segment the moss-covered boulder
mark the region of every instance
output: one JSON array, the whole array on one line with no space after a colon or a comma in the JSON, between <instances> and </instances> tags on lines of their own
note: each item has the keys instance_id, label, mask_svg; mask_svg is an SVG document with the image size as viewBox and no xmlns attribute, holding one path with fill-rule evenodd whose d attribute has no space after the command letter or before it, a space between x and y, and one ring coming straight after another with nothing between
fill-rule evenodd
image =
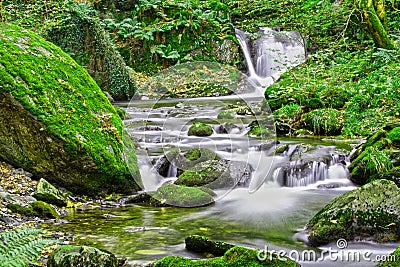
<instances>
[{"instance_id":1,"label":"moss-covered boulder","mask_svg":"<svg viewBox=\"0 0 400 267\"><path fill-rule=\"evenodd\" d=\"M52 204L56 205L60 207L67 206L68 203L68 199L56 188L44 179L40 179L35 191L34 196L37 200L39 200Z\"/></svg>"},{"instance_id":2,"label":"moss-covered boulder","mask_svg":"<svg viewBox=\"0 0 400 267\"><path fill-rule=\"evenodd\" d=\"M117 113L100 89L87 72L59 48L31 32L13 25L1 24L0 39L0 159L22 168L57 185L64 187L73 192L93 195L103 192L115 191L122 192L132 192L137 186L132 176L139 179L134 148L128 150L124 147L133 147L129 137L123 144L123 124ZM129 169L124 159L124 154L133 167Z\"/></svg>"},{"instance_id":3,"label":"moss-covered boulder","mask_svg":"<svg viewBox=\"0 0 400 267\"><path fill-rule=\"evenodd\" d=\"M179 185L194 186L200 186L209 185L219 179L218 187L223 187L227 186L229 187L233 185L229 180L230 176L229 167L229 162L225 160L210 160L208 161L202 162L187 170L182 173L178 178L178 180L174 183Z\"/></svg>"},{"instance_id":4,"label":"moss-covered boulder","mask_svg":"<svg viewBox=\"0 0 400 267\"><path fill-rule=\"evenodd\" d=\"M59 215L57 211L49 204L42 201L37 201L30 203L30 207L31 206L33 210L35 215L42 218L55 219L59 217Z\"/></svg>"},{"instance_id":5,"label":"moss-covered boulder","mask_svg":"<svg viewBox=\"0 0 400 267\"><path fill-rule=\"evenodd\" d=\"M213 241L207 238L207 237L196 235L191 235L185 239L186 249L197 253L204 253L211 254L214 256L223 256L227 251L233 247L234 247L234 245L219 241Z\"/></svg>"},{"instance_id":6,"label":"moss-covered boulder","mask_svg":"<svg viewBox=\"0 0 400 267\"><path fill-rule=\"evenodd\" d=\"M210 194L198 188L177 185L171 184L165 186L160 187L152 197L158 203L150 203L154 206L159 206L158 202L159 203L165 205L169 205L183 207L193 207L209 205L215 202Z\"/></svg>"},{"instance_id":7,"label":"moss-covered boulder","mask_svg":"<svg viewBox=\"0 0 400 267\"><path fill-rule=\"evenodd\" d=\"M100 21L97 17L97 12L87 4L75 4L71 3L68 10L63 14L63 18L57 26L49 29L47 36L49 40L60 47L82 66L84 66L103 91L109 92L113 99L118 100L126 100L132 97L136 88L131 74L123 59L102 26Z\"/></svg>"},{"instance_id":8,"label":"moss-covered boulder","mask_svg":"<svg viewBox=\"0 0 400 267\"><path fill-rule=\"evenodd\" d=\"M213 131L212 127L204 123L200 122L195 122L189 129L188 133L189 137L190 135L199 136L208 136L212 135Z\"/></svg>"},{"instance_id":9,"label":"moss-covered boulder","mask_svg":"<svg viewBox=\"0 0 400 267\"><path fill-rule=\"evenodd\" d=\"M223 110L219 112L217 116L218 119L234 119L235 117L235 115L233 114L234 113L228 110Z\"/></svg>"},{"instance_id":10,"label":"moss-covered boulder","mask_svg":"<svg viewBox=\"0 0 400 267\"><path fill-rule=\"evenodd\" d=\"M189 266L198 267L210 266L216 267L225 266L230 267L247 266L252 267L265 266L284 267L288 266L293 267L301 265L292 260L286 257L280 256L275 253L265 252L259 260L259 251L252 249L239 246L235 246L227 251L223 256L205 260L194 259L190 259L177 256L168 256L160 260L155 263L155 267L168 267L172 266L177 267L185 267Z\"/></svg>"},{"instance_id":11,"label":"moss-covered boulder","mask_svg":"<svg viewBox=\"0 0 400 267\"><path fill-rule=\"evenodd\" d=\"M47 267L64 267L68 266L81 267L115 267L119 266L119 262L117 258L111 253L107 251L98 249L93 247L83 246L78 246L64 245L55 249L50 255L47 262Z\"/></svg>"},{"instance_id":12,"label":"moss-covered boulder","mask_svg":"<svg viewBox=\"0 0 400 267\"><path fill-rule=\"evenodd\" d=\"M314 246L325 244L341 238L348 240L359 239L364 239L373 240L379 242L396 241L400 241L400 190L394 182L386 180L377 180L372 182L336 198L312 218L309 222L307 226L309 233L309 243Z\"/></svg>"}]
</instances>

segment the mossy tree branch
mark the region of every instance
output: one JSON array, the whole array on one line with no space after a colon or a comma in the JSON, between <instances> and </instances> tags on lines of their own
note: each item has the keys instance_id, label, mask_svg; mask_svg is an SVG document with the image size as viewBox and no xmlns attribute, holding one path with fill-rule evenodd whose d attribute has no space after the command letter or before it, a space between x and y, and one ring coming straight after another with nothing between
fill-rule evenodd
<instances>
[{"instance_id":1,"label":"mossy tree branch","mask_svg":"<svg viewBox=\"0 0 400 267\"><path fill-rule=\"evenodd\" d=\"M363 19L367 25L368 29L372 36L376 46L386 49L394 49L395 47L394 42L389 38L387 30L385 9L383 0L355 0L355 4L360 11L362 15Z\"/></svg>"}]
</instances>

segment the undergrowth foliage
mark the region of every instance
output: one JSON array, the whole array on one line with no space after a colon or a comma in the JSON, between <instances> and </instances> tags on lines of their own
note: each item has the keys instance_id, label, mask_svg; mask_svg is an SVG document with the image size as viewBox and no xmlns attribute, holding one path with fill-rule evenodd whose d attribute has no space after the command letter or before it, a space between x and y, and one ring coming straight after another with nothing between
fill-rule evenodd
<instances>
[{"instance_id":1,"label":"undergrowth foliage","mask_svg":"<svg viewBox=\"0 0 400 267\"><path fill-rule=\"evenodd\" d=\"M0 233L0 266L5 267L21 267L40 264L41 251L45 248L58 243L57 239L46 238L43 231L39 229L35 228L21 228L5 232Z\"/></svg>"}]
</instances>

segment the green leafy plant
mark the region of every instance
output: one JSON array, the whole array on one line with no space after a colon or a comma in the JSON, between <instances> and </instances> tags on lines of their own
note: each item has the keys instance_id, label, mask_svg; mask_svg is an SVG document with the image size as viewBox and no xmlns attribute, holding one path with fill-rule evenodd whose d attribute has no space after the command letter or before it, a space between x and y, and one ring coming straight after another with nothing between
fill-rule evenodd
<instances>
[{"instance_id":1,"label":"green leafy plant","mask_svg":"<svg viewBox=\"0 0 400 267\"><path fill-rule=\"evenodd\" d=\"M46 238L43 231L39 229L35 228L22 228L18 229L0 233L0 260L1 266L6 267L21 267L33 265L40 265L40 261L41 251L46 247L56 244L58 241L54 239Z\"/></svg>"}]
</instances>

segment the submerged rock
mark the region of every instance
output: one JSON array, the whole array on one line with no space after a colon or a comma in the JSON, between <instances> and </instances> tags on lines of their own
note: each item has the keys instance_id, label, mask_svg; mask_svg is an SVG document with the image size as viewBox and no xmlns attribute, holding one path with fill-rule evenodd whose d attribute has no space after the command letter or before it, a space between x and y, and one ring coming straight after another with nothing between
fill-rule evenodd
<instances>
[{"instance_id":1,"label":"submerged rock","mask_svg":"<svg viewBox=\"0 0 400 267\"><path fill-rule=\"evenodd\" d=\"M137 186L134 177L138 180L140 175L137 166L133 143L123 135L123 124L117 113L100 89L87 72L59 48L33 33L16 26L2 24L0 34L0 159L8 162L15 166L21 167L38 177L42 177L53 183L76 193L94 195L104 192L132 192ZM130 169L126 163L125 158L130 162Z\"/></svg>"},{"instance_id":2,"label":"submerged rock","mask_svg":"<svg viewBox=\"0 0 400 267\"><path fill-rule=\"evenodd\" d=\"M67 206L68 202L67 198L56 188L44 179L40 179L35 192L34 197L38 200L39 200L52 204L56 205L60 207Z\"/></svg>"},{"instance_id":3,"label":"submerged rock","mask_svg":"<svg viewBox=\"0 0 400 267\"><path fill-rule=\"evenodd\" d=\"M51 253L48 259L47 263L47 267L60 267L71 266L78 267L115 267L119 266L119 262L117 258L111 253L107 251L98 249L93 247L83 246L77 246L65 245L57 248Z\"/></svg>"},{"instance_id":4,"label":"submerged rock","mask_svg":"<svg viewBox=\"0 0 400 267\"><path fill-rule=\"evenodd\" d=\"M372 240L377 242L400 241L400 190L394 182L386 180L377 180L372 182L336 198L311 219L306 228L310 234L309 239L309 243L313 246L323 245L341 238L348 240L359 239L363 239Z\"/></svg>"}]
</instances>

